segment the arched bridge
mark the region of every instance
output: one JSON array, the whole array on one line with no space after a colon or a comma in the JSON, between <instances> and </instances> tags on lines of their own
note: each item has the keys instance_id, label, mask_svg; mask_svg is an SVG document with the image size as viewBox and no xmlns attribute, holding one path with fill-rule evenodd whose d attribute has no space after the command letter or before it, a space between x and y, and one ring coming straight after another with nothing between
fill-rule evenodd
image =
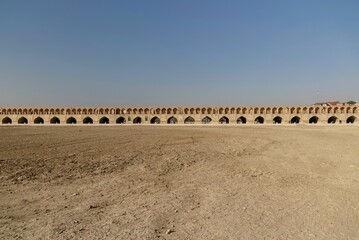
<instances>
[{"instance_id":1,"label":"arched bridge","mask_svg":"<svg viewBox=\"0 0 359 240\"><path fill-rule=\"evenodd\" d=\"M343 105L341 106L291 106L255 107L251 106L231 107L153 107L149 108L143 107L53 107L44 108L42 107L34 108L0 108L0 113L1 125L10 124L358 124L359 120L358 105Z\"/></svg>"}]
</instances>

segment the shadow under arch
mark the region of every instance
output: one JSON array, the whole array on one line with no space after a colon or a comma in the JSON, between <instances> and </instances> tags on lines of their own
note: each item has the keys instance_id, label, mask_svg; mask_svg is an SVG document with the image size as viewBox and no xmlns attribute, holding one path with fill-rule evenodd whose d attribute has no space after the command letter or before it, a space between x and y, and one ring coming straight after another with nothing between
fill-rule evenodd
<instances>
[{"instance_id":1,"label":"shadow under arch","mask_svg":"<svg viewBox=\"0 0 359 240\"><path fill-rule=\"evenodd\" d=\"M319 120L320 119L316 116L314 116L309 119L309 124L317 124Z\"/></svg>"},{"instance_id":2,"label":"shadow under arch","mask_svg":"<svg viewBox=\"0 0 359 240\"><path fill-rule=\"evenodd\" d=\"M124 117L120 117L116 119L116 124L125 124L126 123L126 119Z\"/></svg>"},{"instance_id":3,"label":"shadow under arch","mask_svg":"<svg viewBox=\"0 0 359 240\"><path fill-rule=\"evenodd\" d=\"M357 118L355 116L351 116L347 118L346 123L351 124L356 123L357 122Z\"/></svg>"},{"instance_id":4,"label":"shadow under arch","mask_svg":"<svg viewBox=\"0 0 359 240\"><path fill-rule=\"evenodd\" d=\"M245 117L242 116L237 119L237 124L246 124L247 120Z\"/></svg>"},{"instance_id":5,"label":"shadow under arch","mask_svg":"<svg viewBox=\"0 0 359 240\"><path fill-rule=\"evenodd\" d=\"M2 124L12 124L12 119L8 117L6 117L2 119Z\"/></svg>"},{"instance_id":6,"label":"shadow under arch","mask_svg":"<svg viewBox=\"0 0 359 240\"><path fill-rule=\"evenodd\" d=\"M83 124L93 124L93 119L89 117L87 117L83 119Z\"/></svg>"},{"instance_id":7,"label":"shadow under arch","mask_svg":"<svg viewBox=\"0 0 359 240\"><path fill-rule=\"evenodd\" d=\"M56 117L52 117L54 118L51 118L50 123L51 124L60 124L60 119Z\"/></svg>"},{"instance_id":8,"label":"shadow under arch","mask_svg":"<svg viewBox=\"0 0 359 240\"><path fill-rule=\"evenodd\" d=\"M43 118L39 117L37 117L36 119L35 117L34 124L44 124L44 122Z\"/></svg>"},{"instance_id":9,"label":"shadow under arch","mask_svg":"<svg viewBox=\"0 0 359 240\"><path fill-rule=\"evenodd\" d=\"M255 120L254 123L257 124L263 124L264 122L264 118L262 116L258 116Z\"/></svg>"},{"instance_id":10,"label":"shadow under arch","mask_svg":"<svg viewBox=\"0 0 359 240\"><path fill-rule=\"evenodd\" d=\"M102 117L99 121L100 124L109 124L109 119L106 117Z\"/></svg>"},{"instance_id":11,"label":"shadow under arch","mask_svg":"<svg viewBox=\"0 0 359 240\"><path fill-rule=\"evenodd\" d=\"M338 118L335 116L331 116L328 120L327 122L330 124L333 124L337 122Z\"/></svg>"},{"instance_id":12,"label":"shadow under arch","mask_svg":"<svg viewBox=\"0 0 359 240\"><path fill-rule=\"evenodd\" d=\"M177 118L176 118L172 116L173 117L170 117L167 121L168 124L177 124L178 122Z\"/></svg>"},{"instance_id":13,"label":"shadow under arch","mask_svg":"<svg viewBox=\"0 0 359 240\"><path fill-rule=\"evenodd\" d=\"M161 120L157 117L153 117L150 121L151 124L160 124Z\"/></svg>"},{"instance_id":14,"label":"shadow under arch","mask_svg":"<svg viewBox=\"0 0 359 240\"><path fill-rule=\"evenodd\" d=\"M189 116L186 118L185 117L184 123L187 124L194 124L195 123L195 119L193 117Z\"/></svg>"},{"instance_id":15,"label":"shadow under arch","mask_svg":"<svg viewBox=\"0 0 359 240\"><path fill-rule=\"evenodd\" d=\"M219 121L220 124L228 124L229 123L229 119L225 116L224 116L220 118Z\"/></svg>"},{"instance_id":16,"label":"shadow under arch","mask_svg":"<svg viewBox=\"0 0 359 240\"><path fill-rule=\"evenodd\" d=\"M202 121L203 124L207 124L211 123L212 119L209 117L207 116L203 118Z\"/></svg>"},{"instance_id":17,"label":"shadow under arch","mask_svg":"<svg viewBox=\"0 0 359 240\"><path fill-rule=\"evenodd\" d=\"M141 117L137 117L133 119L133 124L141 124L142 122L142 121Z\"/></svg>"},{"instance_id":18,"label":"shadow under arch","mask_svg":"<svg viewBox=\"0 0 359 240\"><path fill-rule=\"evenodd\" d=\"M298 116L296 116L294 117L290 120L291 125L292 124L299 124L300 122L300 118Z\"/></svg>"},{"instance_id":19,"label":"shadow under arch","mask_svg":"<svg viewBox=\"0 0 359 240\"><path fill-rule=\"evenodd\" d=\"M282 122L282 118L280 116L276 116L273 120L273 123L276 124L281 124Z\"/></svg>"},{"instance_id":20,"label":"shadow under arch","mask_svg":"<svg viewBox=\"0 0 359 240\"><path fill-rule=\"evenodd\" d=\"M74 117L70 117L66 120L66 124L76 124L77 122L77 121Z\"/></svg>"},{"instance_id":21,"label":"shadow under arch","mask_svg":"<svg viewBox=\"0 0 359 240\"><path fill-rule=\"evenodd\" d=\"M27 118L23 117L22 117L18 119L18 124L28 124L28 122Z\"/></svg>"}]
</instances>

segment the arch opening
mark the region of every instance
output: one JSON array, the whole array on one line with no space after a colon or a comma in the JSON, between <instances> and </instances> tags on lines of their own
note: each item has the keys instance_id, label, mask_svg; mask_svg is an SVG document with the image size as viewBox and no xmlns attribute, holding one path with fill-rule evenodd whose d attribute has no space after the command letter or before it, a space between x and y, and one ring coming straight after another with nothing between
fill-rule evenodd
<instances>
[{"instance_id":1,"label":"arch opening","mask_svg":"<svg viewBox=\"0 0 359 240\"><path fill-rule=\"evenodd\" d=\"M357 121L356 117L352 116L351 116L347 118L346 123L351 124L352 124L356 122L357 122Z\"/></svg>"},{"instance_id":2,"label":"arch opening","mask_svg":"<svg viewBox=\"0 0 359 240\"><path fill-rule=\"evenodd\" d=\"M109 124L109 119L106 117L102 117L99 122L101 124Z\"/></svg>"},{"instance_id":3,"label":"arch opening","mask_svg":"<svg viewBox=\"0 0 359 240\"><path fill-rule=\"evenodd\" d=\"M177 118L173 117L170 117L167 122L169 124L177 124L178 122Z\"/></svg>"},{"instance_id":4,"label":"arch opening","mask_svg":"<svg viewBox=\"0 0 359 240\"><path fill-rule=\"evenodd\" d=\"M93 124L93 119L89 117L87 117L83 119L83 124Z\"/></svg>"},{"instance_id":5,"label":"arch opening","mask_svg":"<svg viewBox=\"0 0 359 240\"><path fill-rule=\"evenodd\" d=\"M212 119L207 116L203 118L202 121L203 124L207 124L211 123Z\"/></svg>"},{"instance_id":6,"label":"arch opening","mask_svg":"<svg viewBox=\"0 0 359 240\"><path fill-rule=\"evenodd\" d=\"M300 118L297 116L293 117L290 121L290 124L299 124L300 122Z\"/></svg>"},{"instance_id":7,"label":"arch opening","mask_svg":"<svg viewBox=\"0 0 359 240\"><path fill-rule=\"evenodd\" d=\"M36 117L38 118L35 118L34 123L35 124L44 124L44 120L40 117Z\"/></svg>"},{"instance_id":8,"label":"arch opening","mask_svg":"<svg viewBox=\"0 0 359 240\"><path fill-rule=\"evenodd\" d=\"M136 124L141 124L142 123L142 119L139 117L137 117L133 119L133 123Z\"/></svg>"},{"instance_id":9,"label":"arch opening","mask_svg":"<svg viewBox=\"0 0 359 240\"><path fill-rule=\"evenodd\" d=\"M126 123L126 119L124 117L120 117L116 119L116 124L125 124Z\"/></svg>"},{"instance_id":10,"label":"arch opening","mask_svg":"<svg viewBox=\"0 0 359 240\"><path fill-rule=\"evenodd\" d=\"M259 116L255 119L254 123L257 124L263 124L264 122L264 118L260 116Z\"/></svg>"},{"instance_id":11,"label":"arch opening","mask_svg":"<svg viewBox=\"0 0 359 240\"><path fill-rule=\"evenodd\" d=\"M337 122L338 118L334 116L333 116L329 118L328 121L329 124L335 124Z\"/></svg>"},{"instance_id":12,"label":"arch opening","mask_svg":"<svg viewBox=\"0 0 359 240\"><path fill-rule=\"evenodd\" d=\"M151 124L160 124L161 121L160 120L158 117L153 117L150 121Z\"/></svg>"},{"instance_id":13,"label":"arch opening","mask_svg":"<svg viewBox=\"0 0 359 240\"><path fill-rule=\"evenodd\" d=\"M193 118L189 116L190 117L187 117L184 121L185 124L194 124L195 122L194 118Z\"/></svg>"},{"instance_id":14,"label":"arch opening","mask_svg":"<svg viewBox=\"0 0 359 240\"><path fill-rule=\"evenodd\" d=\"M69 117L66 121L67 124L76 124L77 122L75 118L73 117Z\"/></svg>"},{"instance_id":15,"label":"arch opening","mask_svg":"<svg viewBox=\"0 0 359 240\"><path fill-rule=\"evenodd\" d=\"M246 124L246 120L247 121L245 117L242 116L237 119L237 124Z\"/></svg>"},{"instance_id":16,"label":"arch opening","mask_svg":"<svg viewBox=\"0 0 359 240\"><path fill-rule=\"evenodd\" d=\"M2 124L12 124L12 120L8 117L6 117L2 119Z\"/></svg>"},{"instance_id":17,"label":"arch opening","mask_svg":"<svg viewBox=\"0 0 359 240\"><path fill-rule=\"evenodd\" d=\"M52 117L54 118L51 118L50 123L51 124L60 124L60 119L56 117Z\"/></svg>"},{"instance_id":18,"label":"arch opening","mask_svg":"<svg viewBox=\"0 0 359 240\"><path fill-rule=\"evenodd\" d=\"M223 116L223 117L219 119L219 123L222 124L228 124L229 123L229 119L227 117Z\"/></svg>"},{"instance_id":19,"label":"arch opening","mask_svg":"<svg viewBox=\"0 0 359 240\"><path fill-rule=\"evenodd\" d=\"M28 124L28 120L24 117L20 117L22 118L18 119L18 124Z\"/></svg>"},{"instance_id":20,"label":"arch opening","mask_svg":"<svg viewBox=\"0 0 359 240\"><path fill-rule=\"evenodd\" d=\"M317 124L319 120L320 119L316 116L314 116L309 119L309 124Z\"/></svg>"},{"instance_id":21,"label":"arch opening","mask_svg":"<svg viewBox=\"0 0 359 240\"><path fill-rule=\"evenodd\" d=\"M282 118L278 116L274 118L273 121L274 124L281 124L282 122Z\"/></svg>"}]
</instances>

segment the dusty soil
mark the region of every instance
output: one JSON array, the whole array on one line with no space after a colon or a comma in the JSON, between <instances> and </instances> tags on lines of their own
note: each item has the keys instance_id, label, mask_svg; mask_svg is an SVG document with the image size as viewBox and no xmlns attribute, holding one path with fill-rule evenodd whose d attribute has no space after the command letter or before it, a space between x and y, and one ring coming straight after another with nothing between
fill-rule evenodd
<instances>
[{"instance_id":1,"label":"dusty soil","mask_svg":"<svg viewBox=\"0 0 359 240\"><path fill-rule=\"evenodd\" d=\"M359 239L359 126L172 126L50 126L30 127L0 127L0 239Z\"/></svg>"}]
</instances>

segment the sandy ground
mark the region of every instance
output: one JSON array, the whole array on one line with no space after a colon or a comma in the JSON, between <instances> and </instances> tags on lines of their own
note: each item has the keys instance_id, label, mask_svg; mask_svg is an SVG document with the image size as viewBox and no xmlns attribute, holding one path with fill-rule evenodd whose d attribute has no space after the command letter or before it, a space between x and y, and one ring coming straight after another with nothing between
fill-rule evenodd
<instances>
[{"instance_id":1,"label":"sandy ground","mask_svg":"<svg viewBox=\"0 0 359 240\"><path fill-rule=\"evenodd\" d=\"M15 127L0 127L0 239L359 239L359 126L189 126L65 126Z\"/></svg>"}]
</instances>

